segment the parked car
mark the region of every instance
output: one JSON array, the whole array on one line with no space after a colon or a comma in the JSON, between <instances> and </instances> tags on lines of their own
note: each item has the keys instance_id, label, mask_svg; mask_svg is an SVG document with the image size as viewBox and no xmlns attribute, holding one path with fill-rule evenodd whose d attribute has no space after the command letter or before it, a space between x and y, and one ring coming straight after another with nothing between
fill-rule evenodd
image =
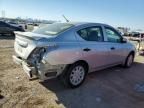
<instances>
[{"instance_id":1,"label":"parked car","mask_svg":"<svg viewBox=\"0 0 144 108\"><path fill-rule=\"evenodd\" d=\"M2 21L0 21L0 34L10 34L14 35L14 31L25 31L20 27L18 27L14 26Z\"/></svg>"},{"instance_id":2,"label":"parked car","mask_svg":"<svg viewBox=\"0 0 144 108\"><path fill-rule=\"evenodd\" d=\"M113 66L121 64L126 67L130 67L132 65L135 55L135 47L129 42L119 34L119 32L109 25L97 23L74 23L71 22L67 23L56 23L40 28L31 32L15 32L16 38L14 47L16 55L13 56L13 60L18 64L21 64L24 70L28 75L31 79L35 75L42 80L45 80L56 77L59 77L62 82L66 85L73 88L80 86L84 81L88 73L96 71Z\"/></svg>"},{"instance_id":3,"label":"parked car","mask_svg":"<svg viewBox=\"0 0 144 108\"><path fill-rule=\"evenodd\" d=\"M22 26L17 23L13 22L8 22L8 24L9 24L16 27L23 28Z\"/></svg>"},{"instance_id":4,"label":"parked car","mask_svg":"<svg viewBox=\"0 0 144 108\"><path fill-rule=\"evenodd\" d=\"M124 36L129 37L130 37L131 33L130 32L126 32L125 31Z\"/></svg>"},{"instance_id":5,"label":"parked car","mask_svg":"<svg viewBox=\"0 0 144 108\"><path fill-rule=\"evenodd\" d=\"M130 39L130 40L135 41L143 41L144 39L144 34L142 33L136 32L132 32Z\"/></svg>"}]
</instances>

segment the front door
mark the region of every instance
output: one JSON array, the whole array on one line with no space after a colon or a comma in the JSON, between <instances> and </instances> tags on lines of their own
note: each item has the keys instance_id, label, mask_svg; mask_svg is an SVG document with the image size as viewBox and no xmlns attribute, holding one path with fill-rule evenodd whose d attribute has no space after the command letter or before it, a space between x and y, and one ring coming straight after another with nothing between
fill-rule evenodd
<instances>
[{"instance_id":1,"label":"front door","mask_svg":"<svg viewBox=\"0 0 144 108\"><path fill-rule=\"evenodd\" d=\"M125 43L122 43L121 39L122 41L122 36L115 30L114 29L109 27L105 27L105 34L107 38L107 43L106 41L107 46L110 50L108 59L110 60L108 60L110 65L112 64L116 64L122 62L125 58L124 54L125 52L125 48L124 50Z\"/></svg>"}]
</instances>

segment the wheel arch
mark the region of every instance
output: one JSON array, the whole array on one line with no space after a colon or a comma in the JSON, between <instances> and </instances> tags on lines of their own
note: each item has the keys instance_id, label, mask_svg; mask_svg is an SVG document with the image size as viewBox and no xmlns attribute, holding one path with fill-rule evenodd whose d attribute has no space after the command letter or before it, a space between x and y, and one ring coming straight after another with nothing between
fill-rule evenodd
<instances>
[{"instance_id":1,"label":"wheel arch","mask_svg":"<svg viewBox=\"0 0 144 108\"><path fill-rule=\"evenodd\" d=\"M133 54L131 55L135 56L135 51L131 50L133 51L130 51L128 55Z\"/></svg>"},{"instance_id":2,"label":"wheel arch","mask_svg":"<svg viewBox=\"0 0 144 108\"><path fill-rule=\"evenodd\" d=\"M78 63L82 63L86 66L87 70L88 73L89 69L89 64L84 60L77 60L79 61L75 61L74 63L67 65L68 69L71 65Z\"/></svg>"}]
</instances>

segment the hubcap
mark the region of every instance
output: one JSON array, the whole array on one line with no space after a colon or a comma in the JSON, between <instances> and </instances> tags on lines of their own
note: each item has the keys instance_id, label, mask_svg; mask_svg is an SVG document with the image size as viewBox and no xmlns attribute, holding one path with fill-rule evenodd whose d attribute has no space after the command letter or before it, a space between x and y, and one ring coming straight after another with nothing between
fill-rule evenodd
<instances>
[{"instance_id":1,"label":"hubcap","mask_svg":"<svg viewBox=\"0 0 144 108\"><path fill-rule=\"evenodd\" d=\"M81 83L83 81L85 74L85 69L81 66L76 66L72 71L70 75L70 81L73 85L77 85Z\"/></svg>"},{"instance_id":2,"label":"hubcap","mask_svg":"<svg viewBox=\"0 0 144 108\"><path fill-rule=\"evenodd\" d=\"M131 66L131 65L133 62L133 56L131 54L128 58L127 65L130 66Z\"/></svg>"}]
</instances>

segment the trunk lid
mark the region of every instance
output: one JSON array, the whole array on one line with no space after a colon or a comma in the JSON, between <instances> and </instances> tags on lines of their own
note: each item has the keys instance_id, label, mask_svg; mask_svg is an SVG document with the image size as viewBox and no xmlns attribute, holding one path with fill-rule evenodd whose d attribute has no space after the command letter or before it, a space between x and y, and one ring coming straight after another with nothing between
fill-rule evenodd
<instances>
[{"instance_id":1,"label":"trunk lid","mask_svg":"<svg viewBox=\"0 0 144 108\"><path fill-rule=\"evenodd\" d=\"M38 43L41 38L45 38L46 39L51 38L51 36L44 35L32 33L33 32L15 32L15 38L16 36L14 46L15 52L17 56L22 58L23 59L27 59L31 53L38 45ZM47 42L49 41L44 41Z\"/></svg>"}]
</instances>

